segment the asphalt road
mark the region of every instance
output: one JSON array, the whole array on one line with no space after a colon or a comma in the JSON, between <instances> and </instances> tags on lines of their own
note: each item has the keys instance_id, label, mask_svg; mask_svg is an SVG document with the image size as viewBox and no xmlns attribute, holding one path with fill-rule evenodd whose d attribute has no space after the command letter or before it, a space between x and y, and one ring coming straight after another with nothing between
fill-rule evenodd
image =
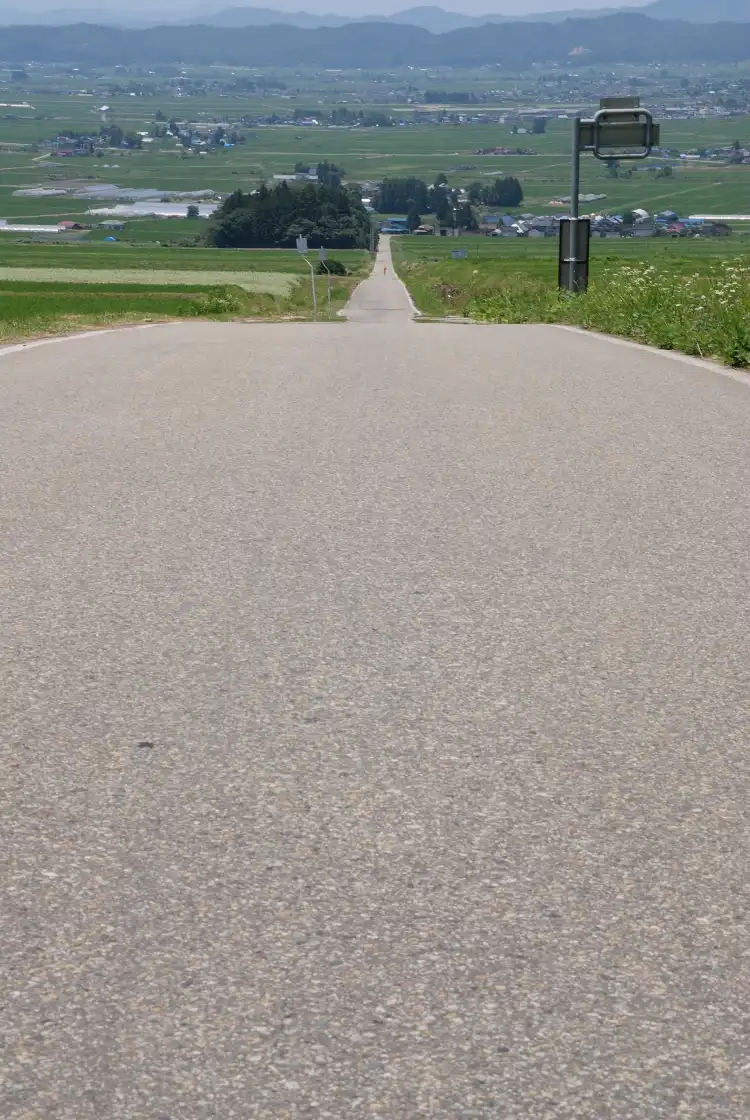
<instances>
[{"instance_id":1,"label":"asphalt road","mask_svg":"<svg viewBox=\"0 0 750 1120\"><path fill-rule=\"evenodd\" d=\"M2 737L0 955L4 1047L2 1120L280 1120L309 1118L415 1120L746 1120L750 1116L748 900L748 528L750 391L734 379L672 359L555 329L412 324L403 290L379 265L347 325L181 325L100 335L0 355Z\"/></svg>"}]
</instances>

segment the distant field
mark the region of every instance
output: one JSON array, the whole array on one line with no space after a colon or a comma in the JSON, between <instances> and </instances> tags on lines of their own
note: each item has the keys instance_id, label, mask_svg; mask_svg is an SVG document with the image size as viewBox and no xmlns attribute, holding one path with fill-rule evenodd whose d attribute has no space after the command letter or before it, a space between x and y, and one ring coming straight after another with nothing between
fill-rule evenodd
<instances>
[{"instance_id":1,"label":"distant field","mask_svg":"<svg viewBox=\"0 0 750 1120\"><path fill-rule=\"evenodd\" d=\"M70 268L92 270L174 270L255 273L282 273L309 277L308 266L295 250L248 250L164 247L152 244L140 245L77 242L69 244L24 244L0 239L0 267L47 268ZM369 254L359 250L332 250L330 255L341 261L351 273L360 274L369 268Z\"/></svg>"},{"instance_id":2,"label":"distant field","mask_svg":"<svg viewBox=\"0 0 750 1120\"><path fill-rule=\"evenodd\" d=\"M261 178L292 170L296 160L313 163L326 158L344 167L348 179L359 181L397 175L415 175L431 182L442 170L454 186L507 174L519 177L526 193L523 209L554 213L553 199L569 192L571 129L570 121L553 121L544 136L514 136L504 124L428 125L401 128L339 129L288 126L253 128L244 144L200 155L183 153L173 141L159 141L143 152L112 150L103 158L40 159L35 152L12 151L0 152L0 216L13 220L58 220L83 217L90 203L68 199L34 199L13 197L13 190L34 184L55 185L61 178L90 176L125 187L146 187L164 190L212 189L221 192L256 186ZM727 167L719 164L675 162L673 177L659 180L646 171L647 164L632 164L633 177L612 179L603 164L586 155L582 162L582 192L606 195L596 209L617 210L642 206L649 210L671 207L684 214L700 212L744 212L750 208L750 166ZM0 120L0 142L33 143L67 128L96 131L100 120L89 98L34 96L34 110L18 111L16 120ZM125 129L146 130L152 126L156 110L197 121L220 120L260 109L259 103L243 104L241 100L206 97L183 102L166 98L119 99L112 116ZM672 121L662 124L662 142L679 149L725 145L737 140L750 147L750 117L725 121ZM476 149L502 145L534 148L534 156L475 156ZM164 238L184 237L203 227L198 222L161 222ZM152 223L142 225L145 239L160 239ZM137 236L140 222L130 223L125 237Z\"/></svg>"},{"instance_id":3,"label":"distant field","mask_svg":"<svg viewBox=\"0 0 750 1120\"><path fill-rule=\"evenodd\" d=\"M241 272L223 272L161 269L152 271L133 269L89 269L0 267L0 282L31 281L100 286L110 285L121 286L156 283L159 287L200 285L204 288L231 284L251 293L262 293L287 297L298 282L297 278L284 273L264 272L249 273Z\"/></svg>"}]
</instances>

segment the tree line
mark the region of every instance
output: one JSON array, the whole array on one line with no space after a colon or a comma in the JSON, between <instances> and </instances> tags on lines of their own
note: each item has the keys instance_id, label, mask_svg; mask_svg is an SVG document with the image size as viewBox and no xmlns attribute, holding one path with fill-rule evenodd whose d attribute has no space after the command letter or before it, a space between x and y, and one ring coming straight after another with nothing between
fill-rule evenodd
<instances>
[{"instance_id":1,"label":"tree line","mask_svg":"<svg viewBox=\"0 0 750 1120\"><path fill-rule=\"evenodd\" d=\"M462 200L458 191L450 187L446 175L441 172L431 185L415 177L389 177L382 181L373 201L374 209L385 214L403 214L407 216L411 228L416 228L423 214L434 214L440 224L455 225L469 229L477 228L477 219L472 207L479 205L503 207L511 209L519 207L523 201L523 188L515 177L496 178L493 182L485 183L477 181L467 187L468 202Z\"/></svg>"},{"instance_id":2,"label":"tree line","mask_svg":"<svg viewBox=\"0 0 750 1120\"><path fill-rule=\"evenodd\" d=\"M248 193L238 189L226 199L213 218L205 242L217 247L250 248L277 247L294 247L298 236L306 237L311 248L322 246L333 248L369 248L371 236L370 219L357 192L339 185L328 185L310 182L300 186L283 183L269 190L264 184L256 192Z\"/></svg>"}]
</instances>

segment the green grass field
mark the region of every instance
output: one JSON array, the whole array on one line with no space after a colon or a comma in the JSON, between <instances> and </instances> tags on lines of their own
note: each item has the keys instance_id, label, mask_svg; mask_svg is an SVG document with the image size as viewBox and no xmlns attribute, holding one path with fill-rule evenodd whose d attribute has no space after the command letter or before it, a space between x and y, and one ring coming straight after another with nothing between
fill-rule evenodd
<instances>
[{"instance_id":1,"label":"green grass field","mask_svg":"<svg viewBox=\"0 0 750 1120\"><path fill-rule=\"evenodd\" d=\"M533 241L480 237L468 237L453 239L394 237L391 241L394 262L398 271L409 287L419 309L431 315L462 314L473 298L508 280L538 280L553 290L557 283L558 247L555 238ZM655 239L591 240L591 279L610 267L625 264L653 265L661 271L679 275L710 274L716 267L733 258L750 259L750 238L706 239ZM451 250L458 247L468 252L466 260L452 260Z\"/></svg>"},{"instance_id":2,"label":"green grass field","mask_svg":"<svg viewBox=\"0 0 750 1120\"><path fill-rule=\"evenodd\" d=\"M287 273L269 272L237 272L179 269L96 269L76 268L0 267L0 287L9 282L24 282L35 281L79 285L84 287L113 285L126 288L135 285L156 285L160 287L201 285L205 287L225 287L228 283L248 292L283 297L288 297L298 282L297 277Z\"/></svg>"},{"instance_id":3,"label":"green grass field","mask_svg":"<svg viewBox=\"0 0 750 1120\"><path fill-rule=\"evenodd\" d=\"M114 246L119 252L114 258L109 246L4 245L0 249L0 342L25 337L62 333L88 326L104 326L196 316L211 318L278 319L310 319L313 315L312 291L308 266L295 252L269 251L176 250L147 247ZM351 251L335 255L346 263L349 276L332 278L330 311L328 306L326 277L315 276L319 319L335 318L360 278L370 267L369 254Z\"/></svg>"}]
</instances>

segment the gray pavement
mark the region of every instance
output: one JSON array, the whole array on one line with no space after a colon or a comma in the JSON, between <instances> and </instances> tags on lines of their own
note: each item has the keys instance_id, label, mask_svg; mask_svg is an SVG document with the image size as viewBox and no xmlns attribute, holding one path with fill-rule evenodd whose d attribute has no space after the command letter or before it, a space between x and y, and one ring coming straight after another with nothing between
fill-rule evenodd
<instances>
[{"instance_id":1,"label":"gray pavement","mask_svg":"<svg viewBox=\"0 0 750 1120\"><path fill-rule=\"evenodd\" d=\"M735 380L667 358L550 328L415 325L380 271L354 302L373 319L341 325L188 324L100 335L0 356L2 734L0 956L4 1057L0 1112L4 1120L490 1119L495 1120L745 1120L749 1116L748 807L748 527L750 391Z\"/></svg>"},{"instance_id":2,"label":"gray pavement","mask_svg":"<svg viewBox=\"0 0 750 1120\"><path fill-rule=\"evenodd\" d=\"M356 288L345 310L346 319L351 322L403 322L414 315L415 311L405 287L395 274L391 257L390 236L381 236L374 266L370 277Z\"/></svg>"}]
</instances>

